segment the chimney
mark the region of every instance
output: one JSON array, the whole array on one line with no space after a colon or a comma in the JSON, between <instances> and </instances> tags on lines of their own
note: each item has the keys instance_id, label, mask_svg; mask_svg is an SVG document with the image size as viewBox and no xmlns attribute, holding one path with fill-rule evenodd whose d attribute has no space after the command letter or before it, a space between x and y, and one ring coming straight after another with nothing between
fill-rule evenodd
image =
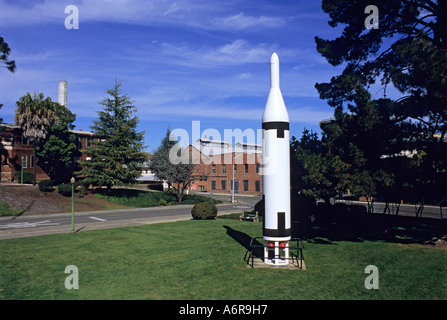
<instances>
[{"instance_id":1,"label":"chimney","mask_svg":"<svg viewBox=\"0 0 447 320\"><path fill-rule=\"evenodd\" d=\"M65 81L61 80L60 82L59 80L58 100L58 103L66 107L67 107L67 81Z\"/></svg>"}]
</instances>

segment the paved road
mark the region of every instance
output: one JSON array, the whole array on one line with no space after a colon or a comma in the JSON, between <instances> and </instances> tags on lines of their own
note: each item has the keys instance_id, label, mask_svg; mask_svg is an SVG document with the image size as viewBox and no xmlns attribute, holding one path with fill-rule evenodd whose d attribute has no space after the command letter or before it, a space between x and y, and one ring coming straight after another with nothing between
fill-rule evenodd
<instances>
[{"instance_id":1,"label":"paved road","mask_svg":"<svg viewBox=\"0 0 447 320\"><path fill-rule=\"evenodd\" d=\"M175 206L115 210L107 211L81 212L75 212L75 231L78 232L86 230L105 229L128 226L174 221L187 220L191 219L191 211L192 205L177 205ZM64 213L62 214L53 214L34 216L4 217L0 217L0 239L27 237L59 233L69 233L71 230L71 213ZM225 203L218 205L218 214L223 214L235 212L241 212L244 210L252 210L254 205L259 199L259 197L245 197L238 203Z\"/></svg>"},{"instance_id":2,"label":"paved road","mask_svg":"<svg viewBox=\"0 0 447 320\"><path fill-rule=\"evenodd\" d=\"M83 212L75 212L75 231L79 232L87 230L104 229L164 222L186 220L191 219L191 211L192 205L178 205L174 206L128 209L105 211ZM34 216L4 217L0 217L0 239L27 237L58 233L69 233L71 230L71 213L64 213L62 214L53 214ZM222 204L218 205L220 215L235 212L241 212L245 210L252 210L255 204L260 200L260 196L238 196L239 203L229 203L227 194L225 197L226 201ZM439 207L435 207L425 206L422 217L429 218L440 218ZM400 205L399 215L415 216L415 210L414 205ZM374 203L374 213L383 213L384 204L378 203ZM343 202L347 204L358 204L367 206L365 202L349 201ZM223 200L223 195L216 194L212 197ZM443 219L447 219L447 212L444 212Z\"/></svg>"},{"instance_id":3,"label":"paved road","mask_svg":"<svg viewBox=\"0 0 447 320\"><path fill-rule=\"evenodd\" d=\"M434 218L438 219L441 218L440 210L439 206L424 206L422 213L422 218ZM417 207L415 209L415 205L405 204L400 204L398 215L403 216L408 216L415 217L415 214ZM380 202L375 202L373 206L374 208L374 213L378 214L382 214L385 208L385 204ZM338 201L337 199L336 203L344 203L348 205L352 204L355 205L362 205L367 207L367 203L362 201L348 201L350 200ZM390 210L389 214L394 215L397 209L396 205L390 204L389 208ZM443 214L442 219L447 219L447 208L443 208Z\"/></svg>"}]
</instances>

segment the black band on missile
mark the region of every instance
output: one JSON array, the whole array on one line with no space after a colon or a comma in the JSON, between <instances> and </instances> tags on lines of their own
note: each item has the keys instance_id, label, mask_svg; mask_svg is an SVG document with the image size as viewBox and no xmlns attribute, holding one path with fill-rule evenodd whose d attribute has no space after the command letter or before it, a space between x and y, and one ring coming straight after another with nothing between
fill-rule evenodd
<instances>
[{"instance_id":1,"label":"black band on missile","mask_svg":"<svg viewBox=\"0 0 447 320\"><path fill-rule=\"evenodd\" d=\"M293 230L289 229L280 230L276 229L264 229L263 232L263 236L270 237L287 237L291 236L292 232L291 231Z\"/></svg>"},{"instance_id":2,"label":"black band on missile","mask_svg":"<svg viewBox=\"0 0 447 320\"><path fill-rule=\"evenodd\" d=\"M265 222L263 225L263 235L269 237L286 237L291 236L292 231L291 228L287 229L285 227L285 212L277 212L277 218L278 228L276 229L266 229L265 226ZM264 222L265 220L265 216L263 220Z\"/></svg>"},{"instance_id":3,"label":"black band on missile","mask_svg":"<svg viewBox=\"0 0 447 320\"><path fill-rule=\"evenodd\" d=\"M284 132L285 130L289 131L289 122L282 122L276 121L278 122L268 122L262 123L262 129L267 130L277 129L277 138L284 138Z\"/></svg>"}]
</instances>

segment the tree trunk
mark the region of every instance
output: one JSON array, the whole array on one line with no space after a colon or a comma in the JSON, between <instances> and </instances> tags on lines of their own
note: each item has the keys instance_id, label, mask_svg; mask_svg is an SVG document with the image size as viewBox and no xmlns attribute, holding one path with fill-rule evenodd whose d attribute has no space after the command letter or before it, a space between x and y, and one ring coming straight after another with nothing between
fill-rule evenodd
<instances>
[{"instance_id":1,"label":"tree trunk","mask_svg":"<svg viewBox=\"0 0 447 320\"><path fill-rule=\"evenodd\" d=\"M415 204L415 213L416 217L422 217L422 213L424 208L424 201L420 201L418 207L416 207L417 205Z\"/></svg>"},{"instance_id":2,"label":"tree trunk","mask_svg":"<svg viewBox=\"0 0 447 320\"><path fill-rule=\"evenodd\" d=\"M177 191L177 200L178 204L181 204L182 202L183 193L181 188L179 187Z\"/></svg>"},{"instance_id":3,"label":"tree trunk","mask_svg":"<svg viewBox=\"0 0 447 320\"><path fill-rule=\"evenodd\" d=\"M400 207L400 203L395 203L396 208L395 215L398 215Z\"/></svg>"}]
</instances>

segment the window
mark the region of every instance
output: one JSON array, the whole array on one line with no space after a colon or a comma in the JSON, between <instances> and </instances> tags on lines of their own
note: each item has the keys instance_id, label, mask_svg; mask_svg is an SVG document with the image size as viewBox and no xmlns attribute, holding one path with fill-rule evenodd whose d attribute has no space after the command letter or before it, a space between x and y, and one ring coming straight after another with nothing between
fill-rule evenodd
<instances>
[{"instance_id":1,"label":"window","mask_svg":"<svg viewBox=\"0 0 447 320\"><path fill-rule=\"evenodd\" d=\"M216 173L216 165L212 165L212 173Z\"/></svg>"},{"instance_id":2,"label":"window","mask_svg":"<svg viewBox=\"0 0 447 320\"><path fill-rule=\"evenodd\" d=\"M27 168L28 158L28 156L22 156L22 166L23 168Z\"/></svg>"},{"instance_id":3,"label":"window","mask_svg":"<svg viewBox=\"0 0 447 320\"><path fill-rule=\"evenodd\" d=\"M27 140L26 138L22 136L21 138L22 138L21 144L24 146L28 146L29 144L28 138Z\"/></svg>"},{"instance_id":4,"label":"window","mask_svg":"<svg viewBox=\"0 0 447 320\"><path fill-rule=\"evenodd\" d=\"M255 183L255 190L256 192L260 192L261 190L261 184L260 180L256 180Z\"/></svg>"},{"instance_id":5,"label":"window","mask_svg":"<svg viewBox=\"0 0 447 320\"><path fill-rule=\"evenodd\" d=\"M248 174L248 164L244 164L244 173L247 174Z\"/></svg>"},{"instance_id":6,"label":"window","mask_svg":"<svg viewBox=\"0 0 447 320\"><path fill-rule=\"evenodd\" d=\"M249 186L249 180L243 180L243 185L245 193L247 190L248 192Z\"/></svg>"},{"instance_id":7,"label":"window","mask_svg":"<svg viewBox=\"0 0 447 320\"><path fill-rule=\"evenodd\" d=\"M222 173L226 173L226 164L222 164Z\"/></svg>"},{"instance_id":8,"label":"window","mask_svg":"<svg viewBox=\"0 0 447 320\"><path fill-rule=\"evenodd\" d=\"M211 188L212 190L216 190L216 180L212 180L211 183Z\"/></svg>"},{"instance_id":9,"label":"window","mask_svg":"<svg viewBox=\"0 0 447 320\"><path fill-rule=\"evenodd\" d=\"M234 186L234 193L239 193L239 180L230 180L230 187L232 192L233 190L233 184Z\"/></svg>"},{"instance_id":10,"label":"window","mask_svg":"<svg viewBox=\"0 0 447 320\"><path fill-rule=\"evenodd\" d=\"M30 168L34 168L34 160L35 158L33 154L31 157L30 155Z\"/></svg>"},{"instance_id":11,"label":"window","mask_svg":"<svg viewBox=\"0 0 447 320\"><path fill-rule=\"evenodd\" d=\"M226 190L226 182L228 181L224 180L221 180L221 190L224 191Z\"/></svg>"},{"instance_id":12,"label":"window","mask_svg":"<svg viewBox=\"0 0 447 320\"><path fill-rule=\"evenodd\" d=\"M237 173L237 164L233 164L233 172L236 173Z\"/></svg>"},{"instance_id":13,"label":"window","mask_svg":"<svg viewBox=\"0 0 447 320\"><path fill-rule=\"evenodd\" d=\"M256 163L256 173L259 174L260 164L258 163Z\"/></svg>"}]
</instances>

